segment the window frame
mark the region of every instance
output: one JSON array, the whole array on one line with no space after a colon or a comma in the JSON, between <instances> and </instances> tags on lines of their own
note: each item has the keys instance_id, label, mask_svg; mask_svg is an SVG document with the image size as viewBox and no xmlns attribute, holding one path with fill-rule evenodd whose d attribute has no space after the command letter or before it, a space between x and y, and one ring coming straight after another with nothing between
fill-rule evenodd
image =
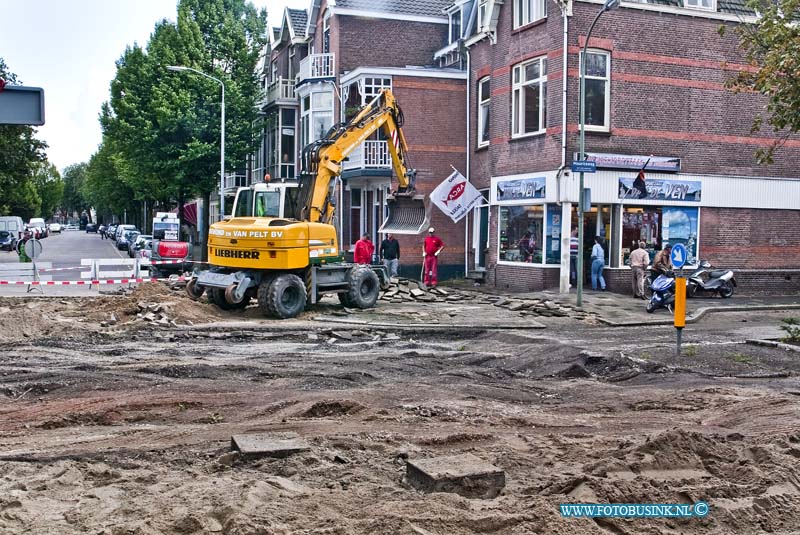
<instances>
[{"instance_id":1,"label":"window frame","mask_svg":"<svg viewBox=\"0 0 800 535\"><path fill-rule=\"evenodd\" d=\"M603 126L584 124L585 131L604 132L610 132L611 126L611 55L610 51L601 49L595 49L589 48L586 54L600 54L606 56L606 73L605 77L601 77L586 75L586 80L605 80L605 113ZM583 52L582 50L578 58L581 60ZM587 97L584 93L584 99Z\"/></svg>"},{"instance_id":2,"label":"window frame","mask_svg":"<svg viewBox=\"0 0 800 535\"><path fill-rule=\"evenodd\" d=\"M456 9L456 10L449 13L448 16L448 44L453 44L459 40L463 31L465 9L463 9L463 4ZM454 23L454 18L458 16L458 35L454 37L453 33L455 24Z\"/></svg>"},{"instance_id":3,"label":"window frame","mask_svg":"<svg viewBox=\"0 0 800 535\"><path fill-rule=\"evenodd\" d=\"M513 7L513 29L517 29L547 18L547 0L514 0ZM531 14L530 6L536 6L540 12Z\"/></svg>"},{"instance_id":4,"label":"window frame","mask_svg":"<svg viewBox=\"0 0 800 535\"><path fill-rule=\"evenodd\" d=\"M512 66L511 73L512 90L511 95L511 138L515 139L540 135L546 133L547 105L547 94L546 90L547 82L547 56L541 56ZM525 104L524 93L524 88L538 84L539 88L540 105L539 110L539 129L532 132L525 132L524 115ZM526 66L539 62L540 75L537 79L522 81ZM518 121L519 131L515 131L515 117Z\"/></svg>"},{"instance_id":5,"label":"window frame","mask_svg":"<svg viewBox=\"0 0 800 535\"><path fill-rule=\"evenodd\" d=\"M477 24L476 24L478 32L481 32L486 24L485 17L486 19L487 8L488 4L488 0L480 0L479 2L478 9Z\"/></svg>"},{"instance_id":6,"label":"window frame","mask_svg":"<svg viewBox=\"0 0 800 535\"><path fill-rule=\"evenodd\" d=\"M491 79L488 75L479 79L477 83L477 109L478 113L477 120L477 131L476 133L477 147L481 148L489 145L491 141L491 134L489 131L489 138L485 140L481 139L485 126L483 122L483 115L482 111L484 107L488 108L486 119L490 128L491 124ZM484 84L488 82L488 88L487 95L483 94Z\"/></svg>"},{"instance_id":7,"label":"window frame","mask_svg":"<svg viewBox=\"0 0 800 535\"><path fill-rule=\"evenodd\" d=\"M683 6L684 8L697 10L711 12L717 12L718 9L717 0L710 0L710 7L701 6L702 0L683 0ZM696 5L689 5L692 1L696 2Z\"/></svg>"},{"instance_id":8,"label":"window frame","mask_svg":"<svg viewBox=\"0 0 800 535\"><path fill-rule=\"evenodd\" d=\"M547 227L548 211L547 204L541 203L518 203L512 203L499 205L498 207L496 228L498 237L496 247L497 262L502 265L506 265L540 267L555 267L555 264L546 264L545 242L547 235ZM541 260L538 262L527 262L515 260L500 259L501 253L501 241L499 238L502 232L502 226L504 219L502 212L504 209L509 210L517 209L521 208L525 211L530 208L534 211L540 211L541 215L541 231L532 237L535 238L540 247L540 252ZM518 251L516 244L512 247L508 247L505 251ZM508 215L504 220L508 222Z\"/></svg>"}]
</instances>

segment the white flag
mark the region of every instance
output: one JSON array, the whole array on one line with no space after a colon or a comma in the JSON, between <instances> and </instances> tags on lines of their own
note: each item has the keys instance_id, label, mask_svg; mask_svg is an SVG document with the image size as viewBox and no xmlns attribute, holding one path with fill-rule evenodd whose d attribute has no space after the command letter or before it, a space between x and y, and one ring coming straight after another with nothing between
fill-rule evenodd
<instances>
[{"instance_id":1,"label":"white flag","mask_svg":"<svg viewBox=\"0 0 800 535\"><path fill-rule=\"evenodd\" d=\"M456 223L465 216L478 202L482 200L482 196L478 190L474 188L461 173L455 171L446 179L431 193L430 198L434 204L446 214Z\"/></svg>"}]
</instances>

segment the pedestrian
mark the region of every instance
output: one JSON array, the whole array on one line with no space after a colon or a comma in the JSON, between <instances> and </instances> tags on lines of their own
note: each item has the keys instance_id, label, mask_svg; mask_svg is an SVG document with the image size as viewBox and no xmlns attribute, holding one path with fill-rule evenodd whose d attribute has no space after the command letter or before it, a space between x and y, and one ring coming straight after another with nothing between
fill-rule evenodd
<instances>
[{"instance_id":1,"label":"pedestrian","mask_svg":"<svg viewBox=\"0 0 800 535\"><path fill-rule=\"evenodd\" d=\"M391 277L396 277L398 274L400 254L400 248L399 243L390 232L381 243L379 253L384 265L387 267Z\"/></svg>"},{"instance_id":2,"label":"pedestrian","mask_svg":"<svg viewBox=\"0 0 800 535\"><path fill-rule=\"evenodd\" d=\"M521 260L528 263L532 262L533 252L534 252L535 242L531 238L531 232L525 232L523 236L518 243L518 247Z\"/></svg>"},{"instance_id":3,"label":"pedestrian","mask_svg":"<svg viewBox=\"0 0 800 535\"><path fill-rule=\"evenodd\" d=\"M644 242L634 242L634 249L630 255L630 263L632 275L632 288L634 298L639 298L646 299L644 285L644 271L649 263L649 255L644 248Z\"/></svg>"},{"instance_id":4,"label":"pedestrian","mask_svg":"<svg viewBox=\"0 0 800 535\"><path fill-rule=\"evenodd\" d=\"M663 249L656 254L652 267L652 271L657 275L665 274L673 269L671 262L671 247L668 243Z\"/></svg>"},{"instance_id":5,"label":"pedestrian","mask_svg":"<svg viewBox=\"0 0 800 535\"><path fill-rule=\"evenodd\" d=\"M595 243L592 249L591 258L591 277L592 289L596 291L599 287L600 291L605 291L606 287L605 281L603 275L604 263L605 261L604 250L602 246L603 239L599 236L595 236Z\"/></svg>"},{"instance_id":6,"label":"pedestrian","mask_svg":"<svg viewBox=\"0 0 800 535\"><path fill-rule=\"evenodd\" d=\"M577 261L579 250L578 229L576 228L571 231L570 244L570 284L576 284L577 278Z\"/></svg>"},{"instance_id":7,"label":"pedestrian","mask_svg":"<svg viewBox=\"0 0 800 535\"><path fill-rule=\"evenodd\" d=\"M374 251L374 245L371 241L369 234L365 233L360 240L357 241L355 245L354 258L354 262L360 264L371 264Z\"/></svg>"},{"instance_id":8,"label":"pedestrian","mask_svg":"<svg viewBox=\"0 0 800 535\"><path fill-rule=\"evenodd\" d=\"M434 234L435 230L433 226L428 229L428 236L425 238L423 246L423 284L434 288L437 286L438 278L438 256L444 247L444 243L439 237Z\"/></svg>"}]
</instances>

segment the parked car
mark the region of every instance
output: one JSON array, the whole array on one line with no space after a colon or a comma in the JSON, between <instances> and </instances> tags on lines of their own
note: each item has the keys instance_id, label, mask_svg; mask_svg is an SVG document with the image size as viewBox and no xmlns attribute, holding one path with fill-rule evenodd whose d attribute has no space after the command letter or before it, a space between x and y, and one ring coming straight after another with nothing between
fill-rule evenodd
<instances>
[{"instance_id":1,"label":"parked car","mask_svg":"<svg viewBox=\"0 0 800 535\"><path fill-rule=\"evenodd\" d=\"M49 225L49 229L51 233L58 233L60 234L62 229L61 225L58 223L52 223Z\"/></svg>"},{"instance_id":2,"label":"parked car","mask_svg":"<svg viewBox=\"0 0 800 535\"><path fill-rule=\"evenodd\" d=\"M117 239L116 245L119 250L123 250L127 251L140 233L136 228L132 229L123 230Z\"/></svg>"},{"instance_id":3,"label":"parked car","mask_svg":"<svg viewBox=\"0 0 800 535\"><path fill-rule=\"evenodd\" d=\"M104 232L103 238L110 239L114 238L116 230L116 225L109 225L106 229L105 234Z\"/></svg>"},{"instance_id":4,"label":"parked car","mask_svg":"<svg viewBox=\"0 0 800 535\"><path fill-rule=\"evenodd\" d=\"M17 240L22 239L23 232L25 231L25 226L23 220L18 216L0 216L0 231L8 231L12 233Z\"/></svg>"},{"instance_id":5,"label":"parked car","mask_svg":"<svg viewBox=\"0 0 800 535\"><path fill-rule=\"evenodd\" d=\"M88 233L96 233L98 232L97 227L97 225L93 223L87 223L85 229L87 234Z\"/></svg>"},{"instance_id":6,"label":"parked car","mask_svg":"<svg viewBox=\"0 0 800 535\"><path fill-rule=\"evenodd\" d=\"M131 258L149 258L149 248L145 248L146 244L152 241L152 235L139 234L136 238L132 245L128 249L128 253ZM146 256L138 254L143 251L147 251L148 253Z\"/></svg>"},{"instance_id":7,"label":"parked car","mask_svg":"<svg viewBox=\"0 0 800 535\"><path fill-rule=\"evenodd\" d=\"M0 230L0 249L4 250L11 251L15 250L17 239L13 232L5 230Z\"/></svg>"},{"instance_id":8,"label":"parked car","mask_svg":"<svg viewBox=\"0 0 800 535\"><path fill-rule=\"evenodd\" d=\"M114 237L115 241L122 237L123 233L129 230L138 230L135 225L129 224L119 224L116 229Z\"/></svg>"},{"instance_id":9,"label":"parked car","mask_svg":"<svg viewBox=\"0 0 800 535\"><path fill-rule=\"evenodd\" d=\"M64 230L69 231L79 230L78 229L78 225L74 224L68 224L64 226Z\"/></svg>"}]
</instances>

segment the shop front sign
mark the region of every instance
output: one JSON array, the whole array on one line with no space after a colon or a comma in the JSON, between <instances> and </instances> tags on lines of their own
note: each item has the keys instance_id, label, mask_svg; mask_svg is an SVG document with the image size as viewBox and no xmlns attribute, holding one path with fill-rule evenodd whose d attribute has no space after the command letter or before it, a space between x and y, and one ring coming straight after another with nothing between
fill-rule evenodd
<instances>
[{"instance_id":1,"label":"shop front sign","mask_svg":"<svg viewBox=\"0 0 800 535\"><path fill-rule=\"evenodd\" d=\"M628 200L651 200L697 202L701 201L702 182L698 181L667 179L644 179L633 177L619 177L619 199Z\"/></svg>"},{"instance_id":2,"label":"shop front sign","mask_svg":"<svg viewBox=\"0 0 800 535\"><path fill-rule=\"evenodd\" d=\"M507 201L537 199L541 199L545 198L546 177L536 177L534 178L515 179L500 181L496 182L496 201Z\"/></svg>"},{"instance_id":3,"label":"shop front sign","mask_svg":"<svg viewBox=\"0 0 800 535\"><path fill-rule=\"evenodd\" d=\"M614 154L610 153L598 153L588 152L586 155L586 160L595 162L597 168L616 169L630 169L660 172L680 172L681 168L681 159L676 157ZM575 153L574 159L579 160L579 153Z\"/></svg>"}]
</instances>

